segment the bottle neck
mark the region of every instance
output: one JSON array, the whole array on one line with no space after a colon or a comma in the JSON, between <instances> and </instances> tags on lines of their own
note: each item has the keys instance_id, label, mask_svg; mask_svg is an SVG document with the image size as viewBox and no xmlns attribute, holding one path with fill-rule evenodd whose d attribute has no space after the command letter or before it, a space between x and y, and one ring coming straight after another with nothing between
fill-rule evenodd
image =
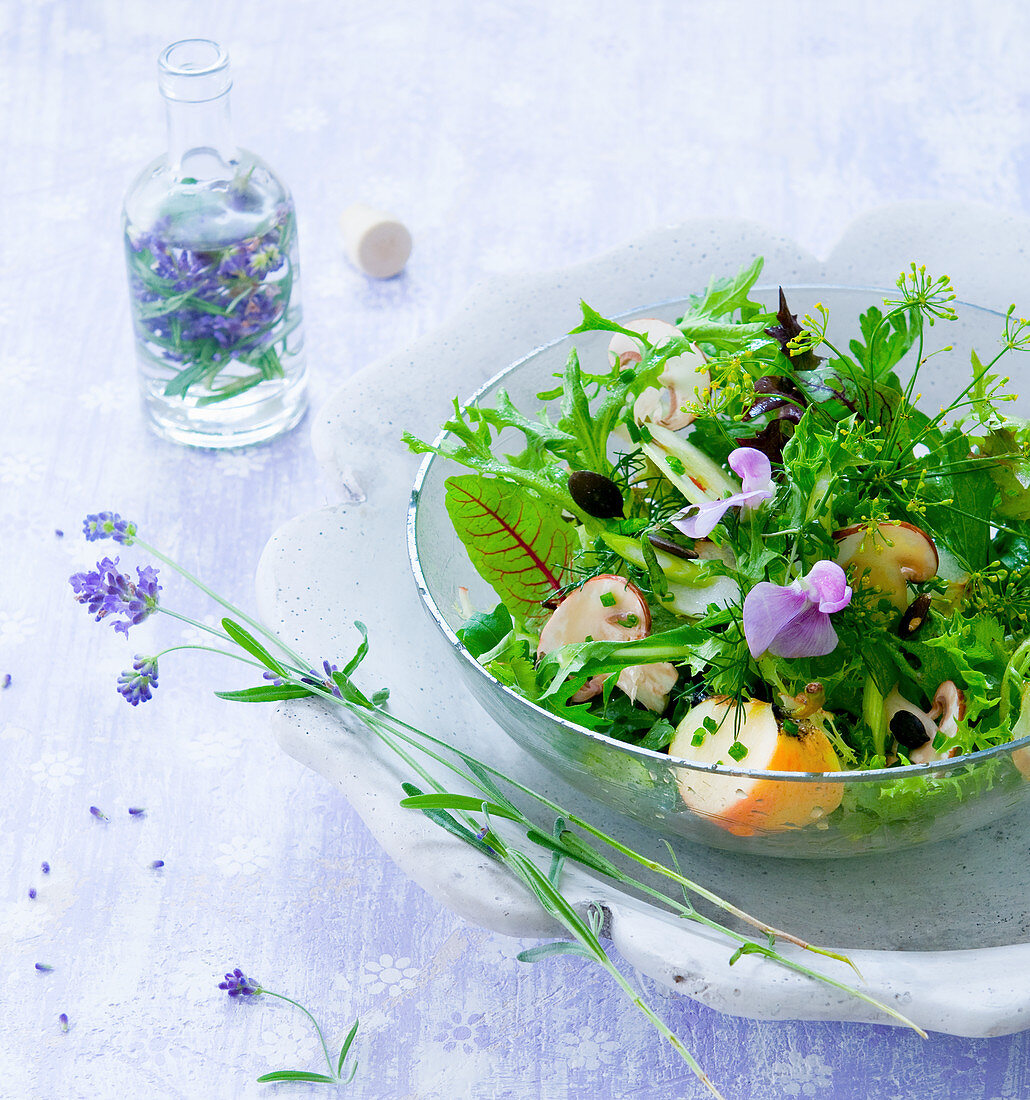
<instances>
[{"instance_id":1,"label":"bottle neck","mask_svg":"<svg viewBox=\"0 0 1030 1100\"><path fill-rule=\"evenodd\" d=\"M200 102L190 102L166 99L166 114L168 130L168 167L177 179L191 179L201 182L233 178L238 161L238 153L232 137L229 96L227 91L216 98Z\"/></svg>"},{"instance_id":2,"label":"bottle neck","mask_svg":"<svg viewBox=\"0 0 1030 1100\"><path fill-rule=\"evenodd\" d=\"M228 54L215 42L205 39L187 39L172 44L163 51L158 62L159 88L165 100L169 142L168 163L173 175L180 180L192 179L201 182L233 178L239 155L232 140L228 95L231 85Z\"/></svg>"}]
</instances>

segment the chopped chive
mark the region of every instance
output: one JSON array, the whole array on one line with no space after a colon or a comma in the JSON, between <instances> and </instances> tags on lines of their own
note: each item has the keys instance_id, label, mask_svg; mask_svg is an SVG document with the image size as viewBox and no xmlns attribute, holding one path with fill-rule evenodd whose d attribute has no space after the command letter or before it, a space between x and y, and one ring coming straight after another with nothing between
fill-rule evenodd
<instances>
[{"instance_id":1,"label":"chopped chive","mask_svg":"<svg viewBox=\"0 0 1030 1100\"><path fill-rule=\"evenodd\" d=\"M698 731L694 733L691 739L691 745L694 747L700 747L703 743L705 739L705 731L699 729Z\"/></svg>"},{"instance_id":2,"label":"chopped chive","mask_svg":"<svg viewBox=\"0 0 1030 1100\"><path fill-rule=\"evenodd\" d=\"M615 605L616 601L615 594L608 592L606 592L601 594L599 598L602 605L606 607L610 607Z\"/></svg>"},{"instance_id":3,"label":"chopped chive","mask_svg":"<svg viewBox=\"0 0 1030 1100\"><path fill-rule=\"evenodd\" d=\"M729 755L737 762L741 761L748 753L747 747L742 743L738 741L731 744L728 750Z\"/></svg>"},{"instance_id":4,"label":"chopped chive","mask_svg":"<svg viewBox=\"0 0 1030 1100\"><path fill-rule=\"evenodd\" d=\"M676 456L668 455L666 458L666 463L672 471L678 475L684 475L686 471L686 468L683 462Z\"/></svg>"}]
</instances>

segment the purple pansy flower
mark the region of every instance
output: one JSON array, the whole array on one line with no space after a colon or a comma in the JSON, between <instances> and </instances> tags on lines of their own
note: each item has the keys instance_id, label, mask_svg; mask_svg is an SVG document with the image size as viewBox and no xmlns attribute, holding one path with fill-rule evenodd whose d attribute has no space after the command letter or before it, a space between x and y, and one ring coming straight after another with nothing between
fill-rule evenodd
<instances>
[{"instance_id":1,"label":"purple pansy flower","mask_svg":"<svg viewBox=\"0 0 1030 1100\"><path fill-rule=\"evenodd\" d=\"M775 494L769 459L764 453L753 448L741 447L732 451L728 458L729 467L742 478L742 491L726 498L700 505L694 505L672 521L677 528L690 538L704 538L708 536L730 507L740 507L746 511L753 510Z\"/></svg>"},{"instance_id":2,"label":"purple pansy flower","mask_svg":"<svg viewBox=\"0 0 1030 1100\"><path fill-rule=\"evenodd\" d=\"M822 656L833 651L837 644L838 638L829 616L847 606L853 596L843 569L834 562L822 560L815 563L807 575L786 586L761 581L749 591L743 605L743 630L752 656L756 658L767 652L777 656L790 658Z\"/></svg>"},{"instance_id":3,"label":"purple pansy flower","mask_svg":"<svg viewBox=\"0 0 1030 1100\"><path fill-rule=\"evenodd\" d=\"M115 630L127 634L130 626L138 624L157 610L160 586L157 582L158 571L151 566L137 567L137 581L133 582L129 576L118 571L118 559L105 558L98 563L96 571L76 573L69 579L79 603L85 603L97 621L109 616L123 616L123 621L113 622Z\"/></svg>"}]
</instances>

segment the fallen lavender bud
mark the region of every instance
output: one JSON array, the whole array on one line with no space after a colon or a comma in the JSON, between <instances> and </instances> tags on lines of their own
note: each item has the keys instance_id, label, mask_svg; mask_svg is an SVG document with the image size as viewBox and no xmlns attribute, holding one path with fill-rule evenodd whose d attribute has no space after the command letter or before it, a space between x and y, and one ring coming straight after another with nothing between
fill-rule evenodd
<instances>
[{"instance_id":1,"label":"fallen lavender bud","mask_svg":"<svg viewBox=\"0 0 1030 1100\"><path fill-rule=\"evenodd\" d=\"M37 891L35 887L31 887L28 892L28 897L31 899L35 899L37 896Z\"/></svg>"},{"instance_id":2,"label":"fallen lavender bud","mask_svg":"<svg viewBox=\"0 0 1030 1100\"><path fill-rule=\"evenodd\" d=\"M37 962L35 965L35 969L39 972L50 972L55 968L51 965Z\"/></svg>"},{"instance_id":3,"label":"fallen lavender bud","mask_svg":"<svg viewBox=\"0 0 1030 1100\"><path fill-rule=\"evenodd\" d=\"M59 1016L59 1021L61 1025L62 1032L67 1033L69 1029L69 1022L68 1017L66 1013L61 1013Z\"/></svg>"},{"instance_id":4,"label":"fallen lavender bud","mask_svg":"<svg viewBox=\"0 0 1030 1100\"><path fill-rule=\"evenodd\" d=\"M50 866L48 862L44 860L41 864L41 871L44 875L48 875L50 872Z\"/></svg>"},{"instance_id":5,"label":"fallen lavender bud","mask_svg":"<svg viewBox=\"0 0 1030 1100\"><path fill-rule=\"evenodd\" d=\"M129 807L128 810L129 815L134 816L139 816L145 814L146 811L145 808L137 807Z\"/></svg>"},{"instance_id":6,"label":"fallen lavender bud","mask_svg":"<svg viewBox=\"0 0 1030 1100\"><path fill-rule=\"evenodd\" d=\"M158 859L153 861L150 865L151 869L155 870L163 868L165 864L163 860Z\"/></svg>"},{"instance_id":7,"label":"fallen lavender bud","mask_svg":"<svg viewBox=\"0 0 1030 1100\"><path fill-rule=\"evenodd\" d=\"M108 817L96 806L91 806L88 811L96 818L103 821L109 821Z\"/></svg>"}]
</instances>

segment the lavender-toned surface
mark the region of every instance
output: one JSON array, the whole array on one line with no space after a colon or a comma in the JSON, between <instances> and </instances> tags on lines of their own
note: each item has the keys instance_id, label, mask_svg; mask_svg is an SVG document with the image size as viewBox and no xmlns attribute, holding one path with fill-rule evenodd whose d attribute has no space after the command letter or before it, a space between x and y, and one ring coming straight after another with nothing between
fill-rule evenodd
<instances>
[{"instance_id":1,"label":"lavender-toned surface","mask_svg":"<svg viewBox=\"0 0 1030 1100\"><path fill-rule=\"evenodd\" d=\"M83 513L115 506L234 599L250 601L255 564L268 534L292 516L327 502L304 426L274 445L235 454L191 453L148 437L138 414L118 214L122 191L162 141L153 65L160 47L179 36L209 33L233 53L237 136L266 156L292 185L297 202L310 360L316 401L350 373L430 331L485 276L576 263L661 225L708 213L750 217L822 255L861 209L907 197L969 200L1030 214L1026 106L1030 99L1030 34L1018 4L792 3L656 3L334 4L324 1L136 4L27 1L0 7L0 146L4 151L0 308L0 671L13 677L0 702L0 1096L307 1096L308 1086L256 1086L257 1074L281 1066L319 1067L316 1039L288 1005L230 1003L214 986L232 964L310 1005L337 1037L361 1014L356 1098L697 1097L701 1089L601 977L573 959L526 968L511 959L521 945L477 930L440 908L390 864L336 791L277 749L263 714L218 703L209 692L245 681L196 658L166 659L155 700L133 710L113 690L132 654L184 633L167 621L145 623L127 644L74 605L64 576L96 560L76 534ZM721 1015L644 983L729 1096L1015 1100L1030 1094L1030 1033L988 1040L919 1037L884 1026L751 1022ZM393 210L412 228L416 246L406 275L377 285L348 268L335 226L340 210L356 199ZM177 606L202 607L172 582L163 595Z\"/></svg>"}]
</instances>

